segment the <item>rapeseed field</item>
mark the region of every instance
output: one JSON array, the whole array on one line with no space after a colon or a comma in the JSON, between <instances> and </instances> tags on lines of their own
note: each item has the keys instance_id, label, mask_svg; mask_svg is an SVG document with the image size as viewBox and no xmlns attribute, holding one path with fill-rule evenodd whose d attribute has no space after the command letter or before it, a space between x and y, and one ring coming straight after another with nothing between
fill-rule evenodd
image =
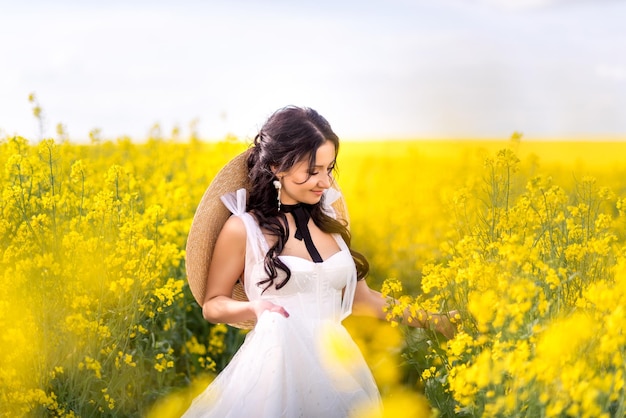
<instances>
[{"instance_id":1,"label":"rapeseed field","mask_svg":"<svg viewBox=\"0 0 626 418\"><path fill-rule=\"evenodd\" d=\"M500 141L416 141L344 142L341 146L337 179L349 208L353 246L367 256L372 266L368 284L399 301L388 307L388 323L349 317L346 324L365 354L383 394L386 416L612 417L625 415L626 244L626 143L614 142L531 142L516 134ZM205 322L185 283L184 246L196 205L215 174L230 159L248 146L233 137L218 143L153 137L140 144L125 138L111 141L94 138L90 144L76 144L63 137L35 142L18 137L0 139L0 249L0 416L118 417L177 416L200 390L225 366L243 339L243 331ZM409 329L396 323L399 313L405 310L456 311L457 336L449 341L428 330Z\"/></svg>"}]
</instances>

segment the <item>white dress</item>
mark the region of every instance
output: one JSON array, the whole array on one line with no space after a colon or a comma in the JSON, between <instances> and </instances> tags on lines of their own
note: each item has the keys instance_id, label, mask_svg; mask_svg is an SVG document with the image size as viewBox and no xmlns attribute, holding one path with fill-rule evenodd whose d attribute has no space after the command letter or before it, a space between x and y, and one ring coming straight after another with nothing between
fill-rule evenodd
<instances>
[{"instance_id":1,"label":"white dress","mask_svg":"<svg viewBox=\"0 0 626 418\"><path fill-rule=\"evenodd\" d=\"M279 418L306 417L341 418L353 416L358 411L368 410L368 414L380 410L380 396L373 377L358 348L340 321L350 314L356 283L356 269L348 247L339 235L334 235L341 250L319 264L296 256L279 256L292 272L289 282L278 291L273 287L262 293L262 288L256 285L266 274L262 263L269 247L253 216L245 212L246 191L242 189L221 198L231 212L243 220L247 231L246 264L244 281L247 297L251 300L262 298L284 307L290 316L286 318L277 313L267 311L261 315L254 329L248 333L243 344L229 364L193 402L183 417L256 417ZM336 196L333 189L327 192L325 210L332 214L331 202Z\"/></svg>"}]
</instances>

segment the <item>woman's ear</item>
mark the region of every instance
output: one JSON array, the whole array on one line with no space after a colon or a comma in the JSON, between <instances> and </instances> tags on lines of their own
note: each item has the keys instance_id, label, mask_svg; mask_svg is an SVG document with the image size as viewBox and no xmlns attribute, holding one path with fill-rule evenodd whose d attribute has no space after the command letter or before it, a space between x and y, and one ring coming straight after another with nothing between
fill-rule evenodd
<instances>
[{"instance_id":1,"label":"woman's ear","mask_svg":"<svg viewBox=\"0 0 626 418\"><path fill-rule=\"evenodd\" d=\"M274 165L272 166L270 166L270 168L272 172L276 177L280 179L285 176L286 173L284 172L278 172L278 166Z\"/></svg>"}]
</instances>

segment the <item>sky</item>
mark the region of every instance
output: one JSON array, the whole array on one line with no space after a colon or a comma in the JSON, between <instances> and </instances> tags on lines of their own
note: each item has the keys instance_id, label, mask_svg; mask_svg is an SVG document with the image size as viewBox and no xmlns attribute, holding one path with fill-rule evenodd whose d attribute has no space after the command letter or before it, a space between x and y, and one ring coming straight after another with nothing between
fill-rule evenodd
<instances>
[{"instance_id":1,"label":"sky","mask_svg":"<svg viewBox=\"0 0 626 418\"><path fill-rule=\"evenodd\" d=\"M203 139L220 139L230 134L249 140L273 111L287 105L311 106L327 118L341 139L507 138L516 131L528 138L605 138L626 140L626 9L626 0L329 0L305 1L289 0L113 0L103 1L0 0L0 136L18 134L36 141L42 134L27 97L34 92L43 111L43 137L56 137L56 126L61 122L73 141L86 141L90 131L98 128L105 139L127 136L141 141L157 122L166 136L176 127L184 138L194 128Z\"/></svg>"}]
</instances>

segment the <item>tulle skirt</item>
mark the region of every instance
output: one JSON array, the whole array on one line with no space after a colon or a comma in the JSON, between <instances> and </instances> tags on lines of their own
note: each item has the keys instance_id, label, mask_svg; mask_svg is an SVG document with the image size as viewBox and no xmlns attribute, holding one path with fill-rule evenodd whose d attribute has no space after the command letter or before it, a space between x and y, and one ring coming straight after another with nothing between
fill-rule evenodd
<instances>
[{"instance_id":1,"label":"tulle skirt","mask_svg":"<svg viewBox=\"0 0 626 418\"><path fill-rule=\"evenodd\" d=\"M234 418L245 417L289 418L296 417L350 417L362 414L358 411L367 411L369 416L376 416L380 408L380 396L373 377L358 348L344 327L336 321L307 321L292 315L288 319L277 313L265 312L229 364L197 398L183 416L187 418L196 417Z\"/></svg>"}]
</instances>

